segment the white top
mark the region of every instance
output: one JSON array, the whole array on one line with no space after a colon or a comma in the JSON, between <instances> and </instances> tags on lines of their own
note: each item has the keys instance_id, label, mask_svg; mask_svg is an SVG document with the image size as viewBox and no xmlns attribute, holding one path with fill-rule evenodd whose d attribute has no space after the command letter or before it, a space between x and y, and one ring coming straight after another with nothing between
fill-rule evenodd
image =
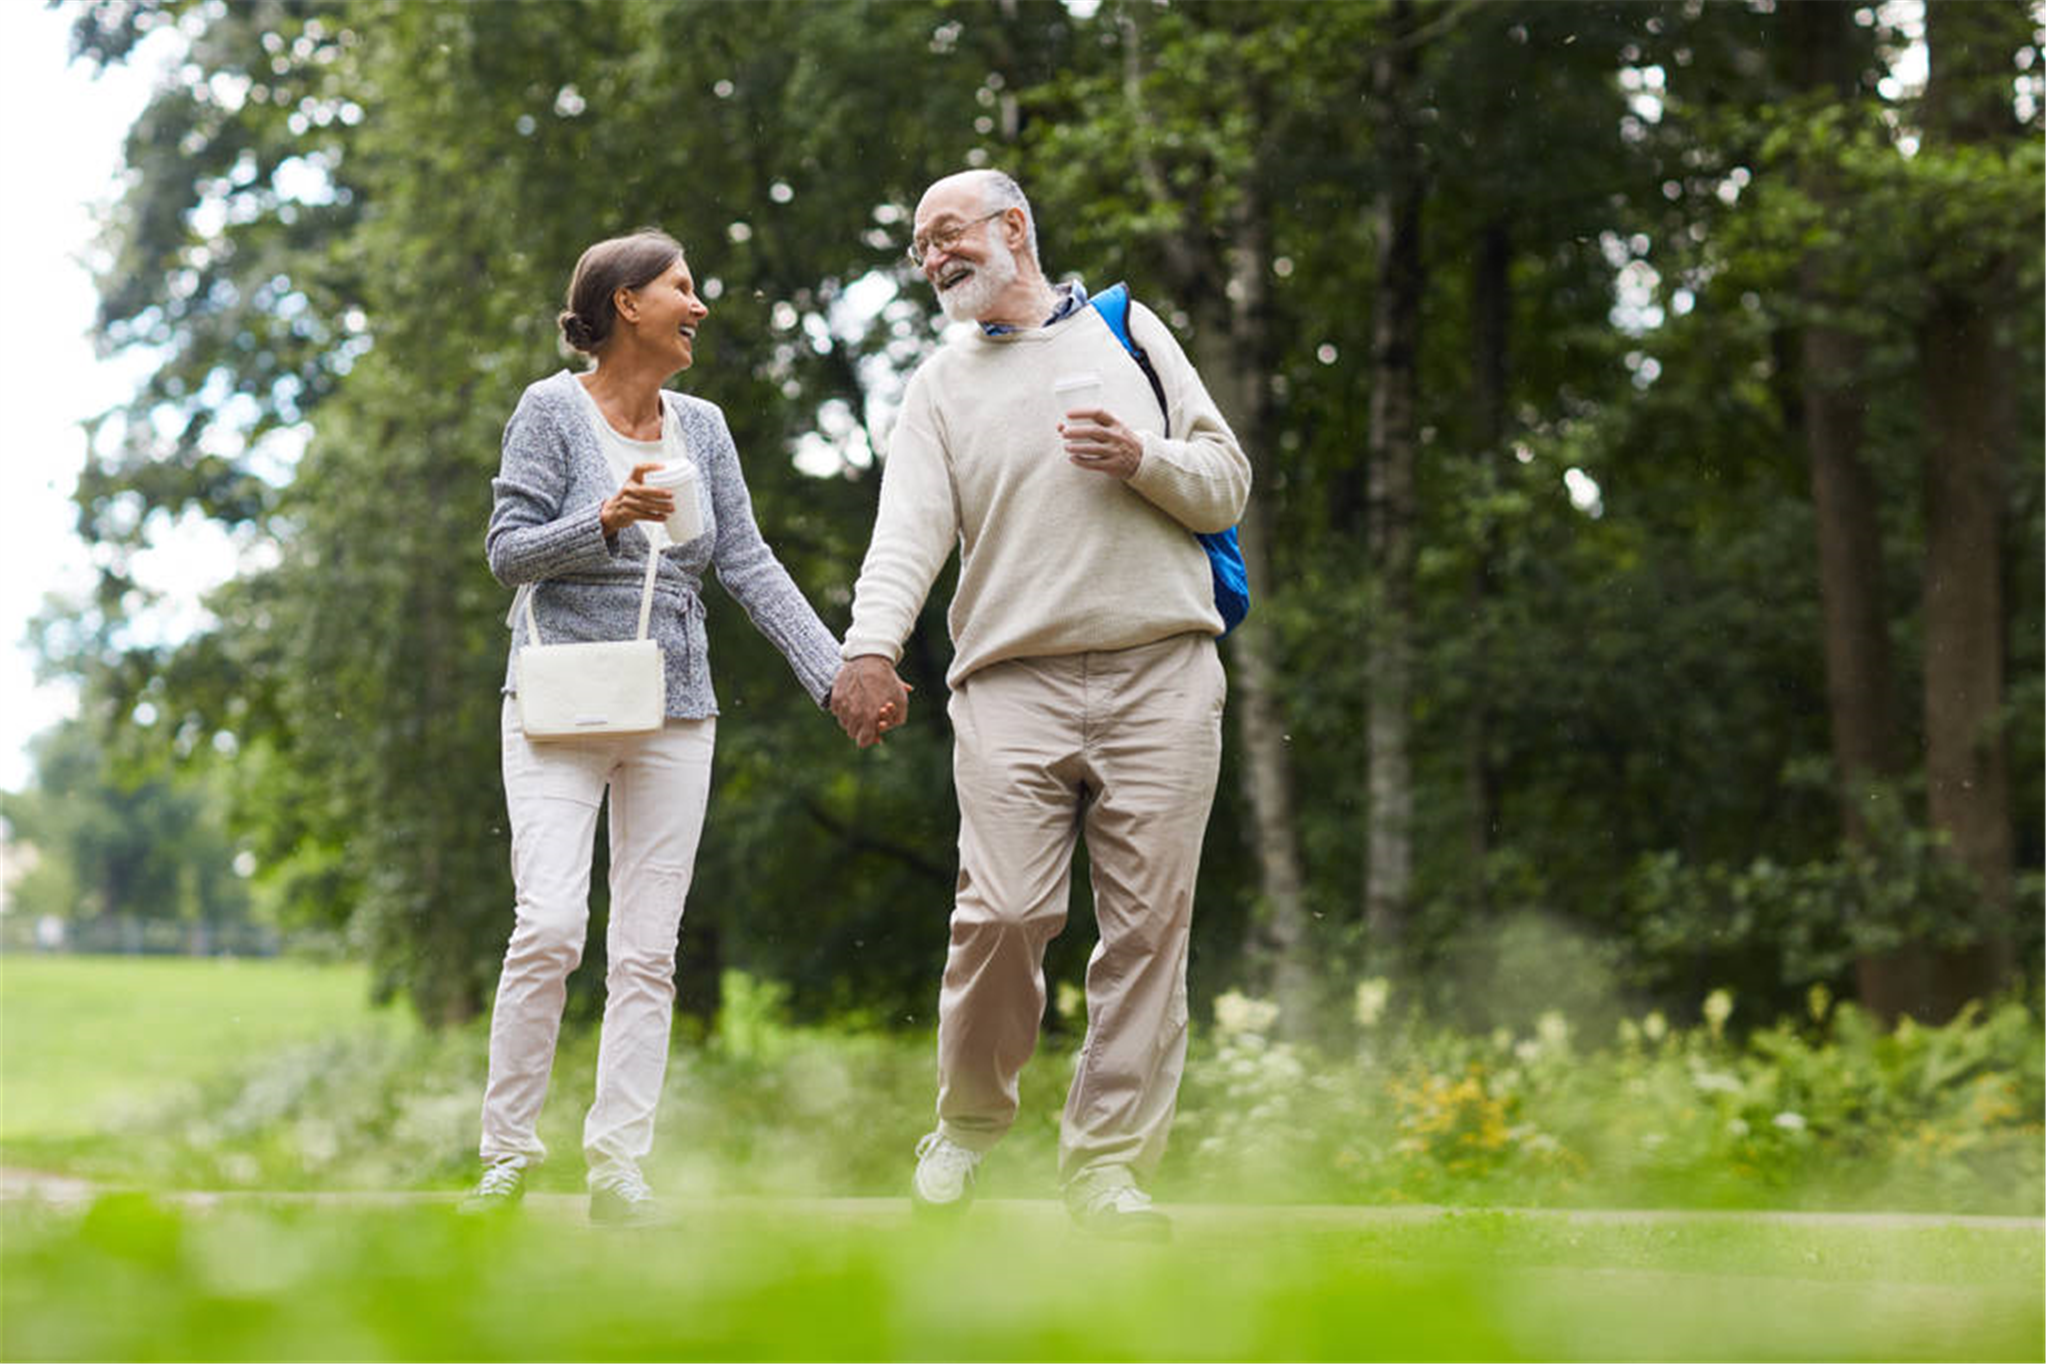
<instances>
[{"instance_id":1,"label":"white top","mask_svg":"<svg viewBox=\"0 0 2046 1364\"><path fill-rule=\"evenodd\" d=\"M659 441L645 441L626 437L611 425L583 383L577 378L573 386L582 399L587 415L598 438L598 444L619 488L623 486L635 466L649 462L667 464L687 459L687 451L676 414L667 403L663 403L663 434ZM641 521L636 523L649 538L657 552L673 544L662 521Z\"/></svg>"}]
</instances>

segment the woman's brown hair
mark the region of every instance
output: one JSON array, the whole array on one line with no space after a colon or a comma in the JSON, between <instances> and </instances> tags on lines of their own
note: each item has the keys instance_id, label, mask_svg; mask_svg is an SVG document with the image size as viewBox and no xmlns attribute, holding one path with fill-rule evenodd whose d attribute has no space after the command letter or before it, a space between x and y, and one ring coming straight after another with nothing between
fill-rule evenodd
<instances>
[{"instance_id":1,"label":"woman's brown hair","mask_svg":"<svg viewBox=\"0 0 2046 1364\"><path fill-rule=\"evenodd\" d=\"M568 285L565 308L557 318L563 340L577 351L593 355L609 339L617 319L614 297L618 288L640 288L658 278L684 255L679 241L660 229L649 227L593 244L582 253Z\"/></svg>"}]
</instances>

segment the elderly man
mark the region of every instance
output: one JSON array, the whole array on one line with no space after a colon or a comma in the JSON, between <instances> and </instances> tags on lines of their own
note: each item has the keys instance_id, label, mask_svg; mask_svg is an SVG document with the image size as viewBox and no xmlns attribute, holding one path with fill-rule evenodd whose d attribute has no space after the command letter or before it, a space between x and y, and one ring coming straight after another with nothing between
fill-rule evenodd
<instances>
[{"instance_id":1,"label":"elderly man","mask_svg":"<svg viewBox=\"0 0 2046 1364\"><path fill-rule=\"evenodd\" d=\"M948 619L955 653L948 673L961 859L939 1007L937 1128L919 1143L911 1193L919 1209L963 1209L979 1163L1016 1118L1019 1072L1034 1049L1045 1004L1043 950L1065 921L1075 837L1086 836L1100 939L1086 973L1088 1029L1062 1119L1059 1170L1067 1206L1080 1225L1110 1235L1161 1237L1170 1225L1139 1187L1163 1153L1186 1052L1186 960L1200 849L1217 778L1225 682L1214 639L1222 630L1205 553L1194 535L1234 525L1249 491L1250 463L1172 335L1149 310L1134 305L1128 323L1162 380L1166 407L1078 283L1050 284L1041 270L1029 201L1009 176L988 170L957 173L930 186L917 209L911 253L950 319L977 324L931 357L913 376L892 438L872 540L860 574L833 711L863 746L905 714L907 697L892 670L928 591L956 543L962 560Z\"/></svg>"}]
</instances>

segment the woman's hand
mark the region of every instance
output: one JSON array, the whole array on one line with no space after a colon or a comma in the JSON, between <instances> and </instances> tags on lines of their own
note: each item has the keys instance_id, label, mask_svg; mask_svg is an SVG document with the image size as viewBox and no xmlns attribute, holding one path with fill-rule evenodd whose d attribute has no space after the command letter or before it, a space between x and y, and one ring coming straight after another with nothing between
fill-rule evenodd
<instances>
[{"instance_id":1,"label":"woman's hand","mask_svg":"<svg viewBox=\"0 0 2046 1364\"><path fill-rule=\"evenodd\" d=\"M663 467L659 461L636 464L621 489L601 504L600 519L606 537L612 536L634 521L651 520L664 520L674 509L673 493L648 486L641 481L648 472Z\"/></svg>"},{"instance_id":2,"label":"woman's hand","mask_svg":"<svg viewBox=\"0 0 2046 1364\"><path fill-rule=\"evenodd\" d=\"M906 721L910 686L900 679L885 658L877 655L863 655L843 663L835 677L828 706L846 733L862 749L879 741L885 732Z\"/></svg>"}]
</instances>

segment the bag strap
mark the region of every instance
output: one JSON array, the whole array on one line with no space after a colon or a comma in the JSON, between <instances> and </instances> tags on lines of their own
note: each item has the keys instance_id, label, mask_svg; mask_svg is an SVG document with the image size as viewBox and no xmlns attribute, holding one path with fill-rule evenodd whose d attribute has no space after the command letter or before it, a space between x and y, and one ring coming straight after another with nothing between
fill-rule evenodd
<instances>
[{"instance_id":1,"label":"bag strap","mask_svg":"<svg viewBox=\"0 0 2046 1364\"><path fill-rule=\"evenodd\" d=\"M1127 283L1118 282L1097 294L1089 296L1088 302L1103 318L1116 338L1130 354L1144 373L1164 416L1164 435L1170 438L1169 407L1161 380L1145 349L1135 340L1127 321L1131 302Z\"/></svg>"},{"instance_id":2,"label":"bag strap","mask_svg":"<svg viewBox=\"0 0 2046 1364\"><path fill-rule=\"evenodd\" d=\"M639 609L636 639L645 639L648 635L655 580L660 556L648 538L647 564ZM529 643L539 645L541 641L532 602L533 594L539 583L530 583L522 589L524 600L523 604Z\"/></svg>"}]
</instances>

